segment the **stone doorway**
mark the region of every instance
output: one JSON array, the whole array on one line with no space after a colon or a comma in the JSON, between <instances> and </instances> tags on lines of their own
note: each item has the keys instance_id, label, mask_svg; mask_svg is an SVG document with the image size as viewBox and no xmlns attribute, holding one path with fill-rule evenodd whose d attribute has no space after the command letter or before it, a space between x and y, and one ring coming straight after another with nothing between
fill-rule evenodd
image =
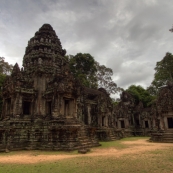
<instances>
[{"instance_id":1,"label":"stone doorway","mask_svg":"<svg viewBox=\"0 0 173 173\"><path fill-rule=\"evenodd\" d=\"M65 116L69 116L69 107L70 101L68 100L64 100L64 110Z\"/></svg>"},{"instance_id":2,"label":"stone doorway","mask_svg":"<svg viewBox=\"0 0 173 173\"><path fill-rule=\"evenodd\" d=\"M120 122L121 128L125 128L125 125L124 120L120 120Z\"/></svg>"},{"instance_id":3,"label":"stone doorway","mask_svg":"<svg viewBox=\"0 0 173 173\"><path fill-rule=\"evenodd\" d=\"M27 101L24 101L23 104L23 114L26 115L30 115L30 111L31 103Z\"/></svg>"},{"instance_id":4,"label":"stone doorway","mask_svg":"<svg viewBox=\"0 0 173 173\"><path fill-rule=\"evenodd\" d=\"M52 103L53 102L49 101L47 103L47 113L48 115L52 115Z\"/></svg>"},{"instance_id":5,"label":"stone doorway","mask_svg":"<svg viewBox=\"0 0 173 173\"><path fill-rule=\"evenodd\" d=\"M11 98L8 98L6 104L7 102L7 108L6 106L7 114L8 116L10 114L11 106Z\"/></svg>"},{"instance_id":6,"label":"stone doorway","mask_svg":"<svg viewBox=\"0 0 173 173\"><path fill-rule=\"evenodd\" d=\"M148 121L145 121L145 128L149 128L149 124Z\"/></svg>"},{"instance_id":7,"label":"stone doorway","mask_svg":"<svg viewBox=\"0 0 173 173\"><path fill-rule=\"evenodd\" d=\"M169 128L173 128L173 117L169 117L168 119L167 117L168 127Z\"/></svg>"},{"instance_id":8,"label":"stone doorway","mask_svg":"<svg viewBox=\"0 0 173 173\"><path fill-rule=\"evenodd\" d=\"M102 126L105 126L105 116L103 116L102 119Z\"/></svg>"},{"instance_id":9,"label":"stone doorway","mask_svg":"<svg viewBox=\"0 0 173 173\"><path fill-rule=\"evenodd\" d=\"M74 115L74 111L75 107L74 103L74 99L70 98L64 98L63 102L64 100L63 105L64 105L62 110L62 114L66 117L73 117Z\"/></svg>"}]
</instances>

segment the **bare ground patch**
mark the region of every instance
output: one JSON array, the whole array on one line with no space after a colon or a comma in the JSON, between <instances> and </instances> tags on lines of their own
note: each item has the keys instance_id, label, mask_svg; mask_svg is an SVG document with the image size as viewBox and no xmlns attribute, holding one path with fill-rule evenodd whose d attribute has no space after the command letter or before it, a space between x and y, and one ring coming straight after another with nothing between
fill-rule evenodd
<instances>
[{"instance_id":1,"label":"bare ground patch","mask_svg":"<svg viewBox=\"0 0 173 173\"><path fill-rule=\"evenodd\" d=\"M98 156L103 157L120 157L124 155L131 154L135 154L136 156L143 153L144 152L148 151L152 151L160 149L164 149L168 148L173 147L173 144L171 143L153 143L149 142L145 139L138 139L140 140L132 141L122 141L122 144L124 144L128 146L128 148L125 148L121 150L113 148L113 147L105 149L101 148L93 148L90 153L88 153L84 155L80 154L76 154L72 155L67 153L68 154L61 154L59 153L55 155L54 154L48 155L41 154L37 155L33 155L32 151L21 153L13 155L0 155L0 163L13 163L30 164L57 160L68 159L77 157L81 157L85 156L92 157Z\"/></svg>"}]
</instances>

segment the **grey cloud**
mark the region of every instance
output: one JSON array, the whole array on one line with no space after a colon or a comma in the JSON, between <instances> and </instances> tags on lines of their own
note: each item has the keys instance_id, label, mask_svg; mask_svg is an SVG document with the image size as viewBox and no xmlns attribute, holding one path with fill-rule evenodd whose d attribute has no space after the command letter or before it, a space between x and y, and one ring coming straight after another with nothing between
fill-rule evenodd
<instances>
[{"instance_id":1,"label":"grey cloud","mask_svg":"<svg viewBox=\"0 0 173 173\"><path fill-rule=\"evenodd\" d=\"M0 2L0 12L1 16L0 21L0 50L12 64L15 60L21 63L27 42L44 23L50 23L53 27L61 41L63 48L67 49L67 54L75 54L79 52L85 53L89 53L94 56L97 61L113 69L114 73L113 77L119 86L126 87L132 84L141 84L145 86L149 85L153 78L155 64L162 59L166 52L171 52L173 43L172 34L168 31L172 24L172 17L173 13L172 8L173 7L172 2L155 0L146 0L142 1L136 0L132 1L128 0L117 1L113 0L95 0L91 1L75 0L49 0L51 1L43 0L39 1L15 0L13 1L8 0Z\"/></svg>"}]
</instances>

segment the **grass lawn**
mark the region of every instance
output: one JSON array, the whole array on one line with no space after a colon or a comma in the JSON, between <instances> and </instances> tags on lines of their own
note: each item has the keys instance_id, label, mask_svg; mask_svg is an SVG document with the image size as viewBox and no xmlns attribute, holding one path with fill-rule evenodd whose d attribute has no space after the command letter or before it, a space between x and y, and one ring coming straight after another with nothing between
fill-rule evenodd
<instances>
[{"instance_id":1,"label":"grass lawn","mask_svg":"<svg viewBox=\"0 0 173 173\"><path fill-rule=\"evenodd\" d=\"M81 157L77 157L60 160L56 160L47 162L43 162L35 164L18 164L0 163L0 173L59 173L126 173L155 173L153 172L160 173L173 173L173 147L168 147L165 149L161 149L149 151L144 152L140 153L122 155L118 157L112 155L100 156L92 156L82 155ZM146 138L132 137L134 138L126 138L119 141L107 142L101 142L102 146L99 147L101 151L107 149L114 148L122 151L128 148L128 144L124 144L123 141L135 141L141 139L150 139ZM70 154L74 154L78 155L76 151L70 153L60 152L51 152L33 151L32 154L39 155L64 154L68 155ZM27 152L26 151L22 152L13 152L6 154L8 157L11 156ZM6 157L5 154L0 152L0 157ZM91 152L92 154L92 149Z\"/></svg>"}]
</instances>

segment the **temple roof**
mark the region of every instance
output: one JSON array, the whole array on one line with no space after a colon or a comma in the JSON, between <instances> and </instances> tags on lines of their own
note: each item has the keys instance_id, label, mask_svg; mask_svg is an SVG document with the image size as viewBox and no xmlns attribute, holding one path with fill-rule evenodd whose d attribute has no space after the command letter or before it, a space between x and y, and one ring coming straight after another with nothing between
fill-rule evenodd
<instances>
[{"instance_id":1,"label":"temple roof","mask_svg":"<svg viewBox=\"0 0 173 173\"><path fill-rule=\"evenodd\" d=\"M59 63L59 66L63 64L66 61L64 57L66 53L66 50L62 48L60 40L58 37L50 24L44 24L35 34L28 42L23 60L23 65L25 70L30 71L32 71L33 66L41 65L42 64L45 68L54 64L54 69Z\"/></svg>"},{"instance_id":2,"label":"temple roof","mask_svg":"<svg viewBox=\"0 0 173 173\"><path fill-rule=\"evenodd\" d=\"M28 46L26 48L24 59L28 55L34 56L31 54L42 52L52 54L58 54L62 56L64 56L66 52L66 51L62 49L61 43L59 38L58 37L50 24L44 24L35 34L35 36L31 38L28 42Z\"/></svg>"}]
</instances>

